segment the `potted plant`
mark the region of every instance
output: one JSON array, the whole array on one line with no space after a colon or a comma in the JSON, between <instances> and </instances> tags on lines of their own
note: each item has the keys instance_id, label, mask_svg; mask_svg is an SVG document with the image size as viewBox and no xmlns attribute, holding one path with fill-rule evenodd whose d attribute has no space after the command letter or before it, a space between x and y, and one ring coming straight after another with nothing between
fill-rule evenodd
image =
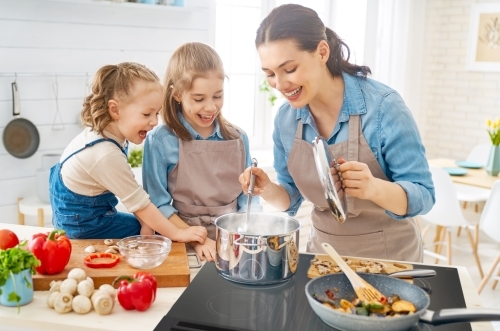
<instances>
[{"instance_id":1,"label":"potted plant","mask_svg":"<svg viewBox=\"0 0 500 331\"><path fill-rule=\"evenodd\" d=\"M40 265L40 261L28 250L23 246L27 246L27 241L24 241L14 247L3 250L0 248L0 304L6 306L17 306L19 313L21 305L31 303L34 293L32 275L36 274L36 267Z\"/></svg>"},{"instance_id":2,"label":"potted plant","mask_svg":"<svg viewBox=\"0 0 500 331\"><path fill-rule=\"evenodd\" d=\"M497 176L500 172L500 118L495 121L488 119L487 122L488 132L492 145L489 156L486 166L486 170L489 176Z\"/></svg>"},{"instance_id":3,"label":"potted plant","mask_svg":"<svg viewBox=\"0 0 500 331\"><path fill-rule=\"evenodd\" d=\"M134 174L136 180L141 186L142 184L142 170L143 152L143 148L140 146L130 150L128 154L128 162L130 165Z\"/></svg>"}]
</instances>

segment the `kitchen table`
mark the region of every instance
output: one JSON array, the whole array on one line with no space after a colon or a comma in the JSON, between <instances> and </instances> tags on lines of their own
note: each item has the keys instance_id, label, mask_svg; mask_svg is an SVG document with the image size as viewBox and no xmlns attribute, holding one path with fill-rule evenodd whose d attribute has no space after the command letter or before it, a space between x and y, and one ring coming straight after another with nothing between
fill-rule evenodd
<instances>
[{"instance_id":1,"label":"kitchen table","mask_svg":"<svg viewBox=\"0 0 500 331\"><path fill-rule=\"evenodd\" d=\"M21 307L21 311L17 315L17 308L0 306L0 331L9 330L32 331L30 330L72 331L95 330L99 331L110 330L122 331L153 330L186 288L159 288L155 302L146 312L126 311L116 302L114 310L110 315L102 316L93 311L85 315L79 315L73 312L65 314L60 314L46 306L46 298L49 291L35 291L34 300L29 304ZM467 308L477 308L482 307L480 299L475 287L465 267L456 267L458 272ZM33 234L50 230L46 228L0 223L0 228L6 228L15 232L20 239L28 239ZM493 331L492 323L488 322L472 323L472 330L477 331ZM191 269L191 279L196 276L199 269Z\"/></svg>"},{"instance_id":2,"label":"kitchen table","mask_svg":"<svg viewBox=\"0 0 500 331\"><path fill-rule=\"evenodd\" d=\"M456 183L491 189L495 181L500 180L500 177L496 176L489 176L484 168L478 169L467 169L467 174L460 176L450 176L453 182ZM439 158L435 159L429 159L428 162L431 165L438 167L444 168L447 167L456 168L460 167L456 164L456 160L444 158Z\"/></svg>"}]
</instances>

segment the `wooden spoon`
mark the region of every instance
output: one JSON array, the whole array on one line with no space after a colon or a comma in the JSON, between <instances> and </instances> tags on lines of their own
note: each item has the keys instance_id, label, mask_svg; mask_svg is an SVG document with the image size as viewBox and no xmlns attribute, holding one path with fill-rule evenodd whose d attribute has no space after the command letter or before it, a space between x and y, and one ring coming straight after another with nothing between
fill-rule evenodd
<instances>
[{"instance_id":1,"label":"wooden spoon","mask_svg":"<svg viewBox=\"0 0 500 331\"><path fill-rule=\"evenodd\" d=\"M324 250L337 264L342 270L349 280L356 294L360 300L365 301L376 301L381 303L385 303L387 301L386 297L375 288L363 279L350 268L343 259L330 244L326 243L322 243L321 245Z\"/></svg>"}]
</instances>

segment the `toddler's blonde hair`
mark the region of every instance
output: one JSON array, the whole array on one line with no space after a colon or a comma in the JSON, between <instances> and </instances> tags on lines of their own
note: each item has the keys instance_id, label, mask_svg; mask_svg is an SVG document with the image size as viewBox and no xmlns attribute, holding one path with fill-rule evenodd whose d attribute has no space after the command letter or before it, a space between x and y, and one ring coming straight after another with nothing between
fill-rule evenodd
<instances>
[{"instance_id":1,"label":"toddler's blonde hair","mask_svg":"<svg viewBox=\"0 0 500 331\"><path fill-rule=\"evenodd\" d=\"M125 62L115 65L107 65L100 68L95 75L91 88L91 94L86 97L83 104L83 108L80 115L80 119L83 125L89 127L100 135L104 135L103 131L113 120L109 114L108 101L114 98L118 98L125 101L130 95L130 91L133 84L139 80L149 82L157 83L161 85L158 77L154 72L143 65L132 62Z\"/></svg>"}]
</instances>

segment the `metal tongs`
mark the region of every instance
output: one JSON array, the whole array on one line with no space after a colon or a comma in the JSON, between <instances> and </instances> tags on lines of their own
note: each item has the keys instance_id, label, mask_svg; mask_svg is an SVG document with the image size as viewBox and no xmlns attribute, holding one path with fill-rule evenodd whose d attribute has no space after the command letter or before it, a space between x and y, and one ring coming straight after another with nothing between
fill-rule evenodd
<instances>
[{"instance_id":1,"label":"metal tongs","mask_svg":"<svg viewBox=\"0 0 500 331\"><path fill-rule=\"evenodd\" d=\"M330 165L332 162L334 167L338 170L338 164L335 158L331 155L331 163L329 162L328 157L330 154L323 137L319 136L312 141L315 162L321 184L322 184L324 190L324 194L330 209L335 219L336 220L341 223L345 222L346 217L345 214L346 209L345 198L345 194L341 202L338 196L330 170Z\"/></svg>"}]
</instances>

